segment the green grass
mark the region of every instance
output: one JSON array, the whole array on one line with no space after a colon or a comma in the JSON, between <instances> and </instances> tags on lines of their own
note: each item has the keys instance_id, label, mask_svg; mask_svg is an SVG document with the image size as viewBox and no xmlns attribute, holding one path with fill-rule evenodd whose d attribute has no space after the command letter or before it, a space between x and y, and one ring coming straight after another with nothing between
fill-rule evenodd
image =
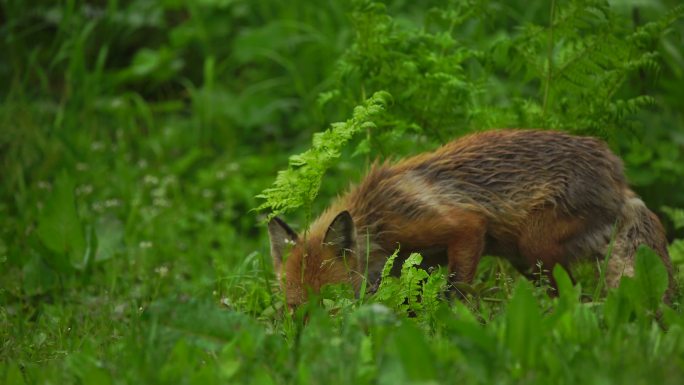
<instances>
[{"instance_id":1,"label":"green grass","mask_svg":"<svg viewBox=\"0 0 684 385\"><path fill-rule=\"evenodd\" d=\"M31 2L8 0L0 3L0 222L0 384L262 383L267 384L533 383L678 384L684 376L684 321L678 292L671 307L660 303L665 270L647 249L639 253L637 275L612 291L599 290L593 263L578 267L579 285L573 287L562 270L555 272L560 291L558 298L518 276L503 259L485 258L465 301L446 300L444 271L424 272L408 263L401 277L386 277L377 293L356 298L344 287L328 287L318 300L289 314L274 279L264 221L270 212L256 207L278 208L300 229L376 158L394 159L423 150L467 132L496 127L546 127L602 136L624 159L630 182L666 224L674 263L684 263L684 151L682 10L673 0L649 3L570 1L531 5L524 1L492 1L408 3L207 0L200 2L165 1ZM377 91L386 91L381 110L355 120L354 109ZM285 184L273 183L295 153L304 153L308 169L294 165ZM293 194L256 197L273 186L290 188ZM337 121L348 122L321 136L311 145L311 137Z\"/></svg>"}]
</instances>

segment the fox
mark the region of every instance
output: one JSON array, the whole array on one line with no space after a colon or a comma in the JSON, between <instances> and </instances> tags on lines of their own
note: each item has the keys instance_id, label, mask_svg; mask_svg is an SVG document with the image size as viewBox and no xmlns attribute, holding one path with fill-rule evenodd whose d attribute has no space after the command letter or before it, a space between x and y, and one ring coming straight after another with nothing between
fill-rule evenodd
<instances>
[{"instance_id":1,"label":"fox","mask_svg":"<svg viewBox=\"0 0 684 385\"><path fill-rule=\"evenodd\" d=\"M532 280L541 265L553 287L552 269L557 263L568 271L573 263L584 260L605 258L610 249L605 275L607 287L616 287L623 275L633 276L636 249L644 243L660 256L669 276L669 294L674 290L673 267L667 249L668 243L662 223L628 185L621 159L600 139L550 130L502 129L470 134L452 141L433 151L420 154L395 162L375 162L362 180L338 198L302 233L298 234L277 215L267 223L274 268L288 307L295 308L308 300L309 293L317 293L326 284L349 283L358 296L364 279L373 282L378 279L389 256L399 249L404 253L425 252L444 255L450 285L472 282L482 255L491 255L505 258L522 274Z\"/></svg>"}]
</instances>

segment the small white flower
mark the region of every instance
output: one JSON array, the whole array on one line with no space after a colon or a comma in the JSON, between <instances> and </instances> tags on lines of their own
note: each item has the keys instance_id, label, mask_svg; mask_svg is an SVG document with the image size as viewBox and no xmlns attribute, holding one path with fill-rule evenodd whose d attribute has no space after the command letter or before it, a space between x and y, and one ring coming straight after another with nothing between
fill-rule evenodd
<instances>
[{"instance_id":1,"label":"small white flower","mask_svg":"<svg viewBox=\"0 0 684 385\"><path fill-rule=\"evenodd\" d=\"M121 202L117 199L109 199L105 201L104 205L106 208L117 207L121 205Z\"/></svg>"},{"instance_id":2,"label":"small white flower","mask_svg":"<svg viewBox=\"0 0 684 385\"><path fill-rule=\"evenodd\" d=\"M149 185L157 185L159 182L159 178L153 175L145 175L143 179L143 183Z\"/></svg>"},{"instance_id":3,"label":"small white flower","mask_svg":"<svg viewBox=\"0 0 684 385\"><path fill-rule=\"evenodd\" d=\"M163 198L154 198L153 201L153 205L157 207L168 207L170 206L170 202L167 200Z\"/></svg>"},{"instance_id":4,"label":"small white flower","mask_svg":"<svg viewBox=\"0 0 684 385\"><path fill-rule=\"evenodd\" d=\"M120 316L124 314L126 309L126 304L122 303L115 306L113 311L115 315Z\"/></svg>"},{"instance_id":5,"label":"small white flower","mask_svg":"<svg viewBox=\"0 0 684 385\"><path fill-rule=\"evenodd\" d=\"M102 212L104 208L104 207L103 203L98 201L99 202L94 202L92 205L93 210L96 212Z\"/></svg>"},{"instance_id":6,"label":"small white flower","mask_svg":"<svg viewBox=\"0 0 684 385\"><path fill-rule=\"evenodd\" d=\"M155 268L155 272L161 276L159 277L164 277L168 275L169 270L167 266L162 265L162 266Z\"/></svg>"},{"instance_id":7,"label":"small white flower","mask_svg":"<svg viewBox=\"0 0 684 385\"><path fill-rule=\"evenodd\" d=\"M93 190L93 186L88 184L84 185L82 185L78 187L77 186L76 192L75 190L77 196L80 196L87 195L91 194Z\"/></svg>"}]
</instances>

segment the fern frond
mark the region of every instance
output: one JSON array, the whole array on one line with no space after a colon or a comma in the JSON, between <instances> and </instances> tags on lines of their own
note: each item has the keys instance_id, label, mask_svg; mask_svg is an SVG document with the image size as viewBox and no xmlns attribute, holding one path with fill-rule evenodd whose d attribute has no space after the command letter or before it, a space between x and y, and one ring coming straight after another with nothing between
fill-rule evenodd
<instances>
[{"instance_id":1,"label":"fern frond","mask_svg":"<svg viewBox=\"0 0 684 385\"><path fill-rule=\"evenodd\" d=\"M336 159L340 157L341 151L344 147L355 134L375 126L374 120L384 111L391 100L391 94L381 91L376 93L359 106L354 109L352 118L344 122L333 123L330 129L320 133L314 134L312 147L303 153L291 156L288 169L280 171L272 187L266 189L256 197L266 200L256 210L270 210L269 219L285 211L305 205L310 205L318 194L324 174L333 164Z\"/></svg>"}]
</instances>

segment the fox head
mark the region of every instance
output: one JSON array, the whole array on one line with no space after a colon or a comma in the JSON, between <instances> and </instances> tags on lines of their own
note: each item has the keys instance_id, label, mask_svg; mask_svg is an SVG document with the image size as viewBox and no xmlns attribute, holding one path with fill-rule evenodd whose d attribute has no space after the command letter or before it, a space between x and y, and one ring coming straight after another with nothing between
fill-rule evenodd
<instances>
[{"instance_id":1,"label":"fox head","mask_svg":"<svg viewBox=\"0 0 684 385\"><path fill-rule=\"evenodd\" d=\"M284 292L288 306L294 308L306 301L309 292L318 293L323 285L328 284L350 282L357 293L360 286L360 277L357 273L356 242L356 233L353 220L348 211L341 211L327 227L320 230L315 226L309 231L299 237L286 223L277 217L273 218L268 224L270 243L275 272L281 287Z\"/></svg>"}]
</instances>

